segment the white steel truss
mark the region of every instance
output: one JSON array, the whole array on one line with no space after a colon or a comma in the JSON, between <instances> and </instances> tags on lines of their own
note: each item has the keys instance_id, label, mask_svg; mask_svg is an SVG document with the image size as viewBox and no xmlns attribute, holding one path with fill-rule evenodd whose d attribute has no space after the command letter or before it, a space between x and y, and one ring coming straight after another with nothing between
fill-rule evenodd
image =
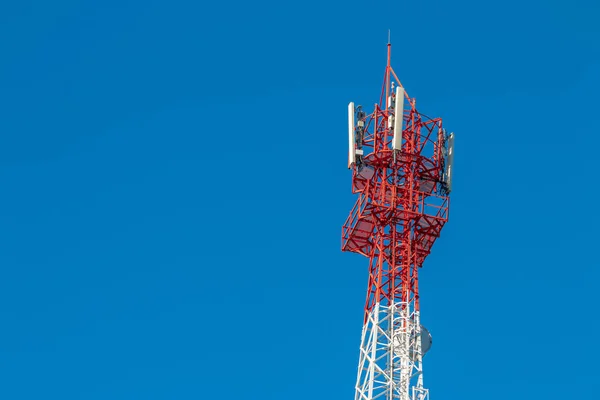
<instances>
[{"instance_id":1,"label":"white steel truss","mask_svg":"<svg viewBox=\"0 0 600 400\"><path fill-rule=\"evenodd\" d=\"M394 400L429 400L429 391L423 387L422 351L421 346L421 329L419 313L414 310L414 300L409 303L402 302L389 305L375 304L372 310L368 315L362 333L355 400L373 400L377 399Z\"/></svg>"}]
</instances>

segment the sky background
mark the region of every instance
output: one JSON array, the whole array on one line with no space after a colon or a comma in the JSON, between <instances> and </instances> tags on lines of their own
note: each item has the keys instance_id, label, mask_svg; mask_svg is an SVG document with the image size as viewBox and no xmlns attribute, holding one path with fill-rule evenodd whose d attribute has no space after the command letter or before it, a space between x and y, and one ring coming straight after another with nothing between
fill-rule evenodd
<instances>
[{"instance_id":1,"label":"sky background","mask_svg":"<svg viewBox=\"0 0 600 400\"><path fill-rule=\"evenodd\" d=\"M600 391L599 356L598 176L600 64L600 6L597 1L382 1L219 1L5 1L0 8L0 241L0 397L6 399L244 399L279 400L353 399L367 277L367 259L340 251L341 227L354 202L347 165L347 102L371 105L378 99L386 54L387 29L392 28L393 66L422 113L443 118L446 127L456 133L455 172L450 219L421 272L422 320L433 336L433 348L425 358L425 381L433 399L543 399L592 398Z\"/></svg>"}]
</instances>

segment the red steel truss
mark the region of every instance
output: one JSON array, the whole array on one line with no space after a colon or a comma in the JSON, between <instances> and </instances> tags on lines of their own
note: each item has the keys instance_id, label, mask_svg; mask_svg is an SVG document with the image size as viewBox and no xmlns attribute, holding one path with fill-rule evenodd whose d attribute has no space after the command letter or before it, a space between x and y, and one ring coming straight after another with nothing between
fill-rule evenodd
<instances>
[{"instance_id":1,"label":"red steel truss","mask_svg":"<svg viewBox=\"0 0 600 400\"><path fill-rule=\"evenodd\" d=\"M440 118L430 118L416 111L416 102L405 93L403 112L402 146L400 150L392 150L392 130L387 120L394 114L389 99L394 97L393 85L402 86L390 64L391 47L388 43L388 59L379 103L374 105L374 111L366 116L364 135L362 141L364 152L360 162L353 165L352 192L359 195L355 205L342 228L342 250L361 254L369 258L369 279L365 313L365 322L375 304L414 304L415 310L419 312L418 272L448 218L449 198L443 186L445 132Z\"/></svg>"}]
</instances>

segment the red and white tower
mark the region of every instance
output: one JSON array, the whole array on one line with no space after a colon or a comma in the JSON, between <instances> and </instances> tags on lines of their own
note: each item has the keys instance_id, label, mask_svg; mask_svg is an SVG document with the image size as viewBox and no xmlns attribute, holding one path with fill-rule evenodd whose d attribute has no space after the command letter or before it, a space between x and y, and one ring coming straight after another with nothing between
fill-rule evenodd
<instances>
[{"instance_id":1,"label":"red and white tower","mask_svg":"<svg viewBox=\"0 0 600 400\"><path fill-rule=\"evenodd\" d=\"M387 399L416 400L428 399L429 394L423 383L423 357L431 345L431 337L420 321L418 272L448 219L449 199L452 184L453 134L447 134L440 118L430 118L417 111L415 99L409 97L390 64L391 46L388 42L387 61L381 95L372 112L367 114L362 107L349 103L349 157L348 166L352 171L352 192L358 194L358 199L342 229L342 250L361 254L369 258L369 277L360 350L355 400Z\"/></svg>"}]
</instances>

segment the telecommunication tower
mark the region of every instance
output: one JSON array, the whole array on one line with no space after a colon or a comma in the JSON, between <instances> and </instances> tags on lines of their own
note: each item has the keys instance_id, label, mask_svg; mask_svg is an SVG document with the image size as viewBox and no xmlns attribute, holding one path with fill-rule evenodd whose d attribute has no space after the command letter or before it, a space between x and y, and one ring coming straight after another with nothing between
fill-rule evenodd
<instances>
[{"instance_id":1,"label":"telecommunication tower","mask_svg":"<svg viewBox=\"0 0 600 400\"><path fill-rule=\"evenodd\" d=\"M391 43L387 44L387 62L380 98L370 115L351 101L348 108L349 138L349 153L348 168L352 170L352 192L359 196L342 229L342 250L358 253L369 258L368 285L360 350L355 400L424 400L429 398L429 391L423 385L423 357L432 345L431 336L420 322L418 272L448 219L449 195L452 188L452 171L454 134L445 132L440 118L431 118L417 111L415 99L409 97L391 66Z\"/></svg>"}]
</instances>

